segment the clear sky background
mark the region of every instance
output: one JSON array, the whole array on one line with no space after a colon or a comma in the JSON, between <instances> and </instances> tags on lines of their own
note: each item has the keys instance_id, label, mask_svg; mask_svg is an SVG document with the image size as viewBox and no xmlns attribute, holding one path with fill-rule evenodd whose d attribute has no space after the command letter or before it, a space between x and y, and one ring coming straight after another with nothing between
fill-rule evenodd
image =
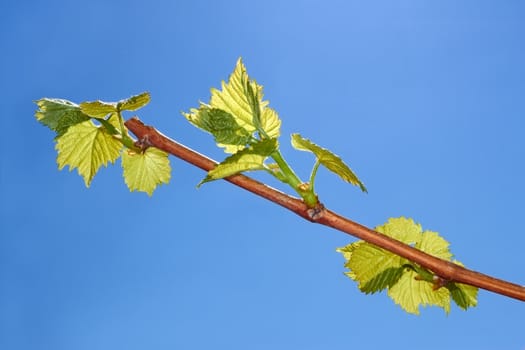
<instances>
[{"instance_id":1,"label":"clear sky background","mask_svg":"<svg viewBox=\"0 0 525 350\"><path fill-rule=\"evenodd\" d=\"M142 193L129 193L122 179L120 165L102 169L88 190L76 172L57 171L52 133L35 121L33 101L43 97L58 97L78 102L98 99L114 101L148 90L153 100L138 116L173 138L219 161L225 156L209 135L192 128L179 113L209 99L209 88L226 79L241 55L251 76L265 87L265 96L282 117L282 152L305 180L314 158L291 148L288 135L296 131L342 156L369 187L367 196L321 169L316 185L321 199L328 207L372 228L391 217L408 216L449 239L455 257L476 270L524 285L525 149L524 94L525 84L525 4L520 1L102 1L5 1L0 7L0 81L2 133L0 140L0 349L337 349L525 349L525 303L484 291L479 293L479 306L466 312L454 307L448 317L441 309L425 308L419 317L405 313L384 294L362 295L353 282L344 276L343 258L334 249L355 240L345 234L307 222L285 210L222 181L195 188L205 173L179 160L172 158L172 182L159 188L151 198ZM280 188L271 178L259 177Z\"/></svg>"}]
</instances>

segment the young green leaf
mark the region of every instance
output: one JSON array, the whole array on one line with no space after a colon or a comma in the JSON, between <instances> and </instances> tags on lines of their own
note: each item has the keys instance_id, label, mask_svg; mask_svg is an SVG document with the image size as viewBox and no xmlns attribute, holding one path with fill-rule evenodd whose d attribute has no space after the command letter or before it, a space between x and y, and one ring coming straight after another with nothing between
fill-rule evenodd
<instances>
[{"instance_id":1,"label":"young green leaf","mask_svg":"<svg viewBox=\"0 0 525 350\"><path fill-rule=\"evenodd\" d=\"M96 101L82 102L80 105L82 112L92 117L99 118L103 118L112 113L126 110L129 111L133 111L138 109L146 105L150 100L150 95L147 91L138 95L135 95L127 99L116 102L106 102L98 100Z\"/></svg>"},{"instance_id":2,"label":"young green leaf","mask_svg":"<svg viewBox=\"0 0 525 350\"><path fill-rule=\"evenodd\" d=\"M142 153L136 153L128 149L122 153L122 157L123 175L126 183L130 191L136 191L146 192L150 197L158 185L163 183L168 184L171 176L171 169L168 154L163 151L153 147L149 147Z\"/></svg>"},{"instance_id":3,"label":"young green leaf","mask_svg":"<svg viewBox=\"0 0 525 350\"><path fill-rule=\"evenodd\" d=\"M202 104L199 109L191 109L189 113L183 113L187 120L197 127L213 135L218 145L226 148L228 153L234 153L246 146L252 138L251 133L239 125L231 114L223 110L215 108L210 108L209 106Z\"/></svg>"},{"instance_id":4,"label":"young green leaf","mask_svg":"<svg viewBox=\"0 0 525 350\"><path fill-rule=\"evenodd\" d=\"M222 90L218 90L214 88L211 89L210 107L221 109L231 114L236 119L237 123L251 133L252 133L257 129L253 123L253 119L251 107L245 92L244 82L249 80L246 70L241 58L239 58L232 74L231 74L227 83L223 81L221 84ZM261 87L257 86L256 89L262 89Z\"/></svg>"},{"instance_id":5,"label":"young green leaf","mask_svg":"<svg viewBox=\"0 0 525 350\"><path fill-rule=\"evenodd\" d=\"M450 310L450 297L463 309L476 305L477 288L461 284L447 283L442 287L435 284L432 273L407 260L374 245L363 241L357 241L345 247L339 248L338 252L342 253L346 261L345 267L349 269L347 276L356 281L361 291L368 294L387 289L390 297L405 310L410 313L419 314L419 306L434 305L443 308L447 314ZM442 259L450 261L452 257L448 243L434 231L423 231L421 225L416 224L412 219L401 218L390 218L386 224L376 227L376 231Z\"/></svg>"},{"instance_id":6,"label":"young green leaf","mask_svg":"<svg viewBox=\"0 0 525 350\"><path fill-rule=\"evenodd\" d=\"M35 113L35 116L37 120L57 133L57 137L63 135L70 126L90 120L89 116L82 112L79 106L73 102L61 99L57 99L44 98L35 102L39 108Z\"/></svg>"},{"instance_id":7,"label":"young green leaf","mask_svg":"<svg viewBox=\"0 0 525 350\"><path fill-rule=\"evenodd\" d=\"M424 234L421 234L420 238L416 244L415 243L415 248L425 252L433 256L446 260L450 261L452 257L452 254L449 249L449 243L436 232L429 231L425 231Z\"/></svg>"},{"instance_id":8,"label":"young green leaf","mask_svg":"<svg viewBox=\"0 0 525 350\"><path fill-rule=\"evenodd\" d=\"M361 244L365 244L367 242L363 241L358 241L343 247L336 248L336 252L341 253L346 262L344 267L347 267L348 261L351 257L353 253Z\"/></svg>"},{"instance_id":9,"label":"young green leaf","mask_svg":"<svg viewBox=\"0 0 525 350\"><path fill-rule=\"evenodd\" d=\"M276 111L269 107L263 109L261 117L261 126L264 131L269 138L278 138L280 135L281 120L280 120Z\"/></svg>"},{"instance_id":10,"label":"young green leaf","mask_svg":"<svg viewBox=\"0 0 525 350\"><path fill-rule=\"evenodd\" d=\"M252 122L256 130L264 132L262 129L261 118L261 108L259 104L260 99L259 99L257 86L256 83L250 82L248 77L246 74L242 82L244 93L246 97L251 110L252 118Z\"/></svg>"},{"instance_id":11,"label":"young green leaf","mask_svg":"<svg viewBox=\"0 0 525 350\"><path fill-rule=\"evenodd\" d=\"M149 92L143 92L143 93L130 97L127 99L118 102L118 107L120 111L134 111L139 109L143 107L149 103L150 101L150 96Z\"/></svg>"},{"instance_id":12,"label":"young green leaf","mask_svg":"<svg viewBox=\"0 0 525 350\"><path fill-rule=\"evenodd\" d=\"M434 291L433 284L426 281L418 280L418 274L411 269L405 269L403 274L395 284L388 289L388 295L397 304L407 312L418 315L419 313L419 306L437 306L443 308L447 314L450 312L450 292L445 288L441 288Z\"/></svg>"},{"instance_id":13,"label":"young green leaf","mask_svg":"<svg viewBox=\"0 0 525 350\"><path fill-rule=\"evenodd\" d=\"M363 241L358 241L340 249L336 250L341 253L347 261L345 265L350 271L349 277L358 282L359 289L367 294L377 292L391 286L398 281L405 265L409 261L376 246ZM408 244L413 244L417 242L421 233L421 226L406 218L390 218L387 224L374 228L379 232Z\"/></svg>"},{"instance_id":14,"label":"young green leaf","mask_svg":"<svg viewBox=\"0 0 525 350\"><path fill-rule=\"evenodd\" d=\"M347 182L360 187L363 192L367 192L366 188L354 173L342 160L342 159L328 150L323 148L304 138L298 134L292 134L292 146L296 149L303 151L308 151L314 154L321 164Z\"/></svg>"},{"instance_id":15,"label":"young green leaf","mask_svg":"<svg viewBox=\"0 0 525 350\"><path fill-rule=\"evenodd\" d=\"M365 283L358 285L361 291L367 294L378 292L391 287L395 285L403 275L404 271L404 267L388 267L381 272L377 274L372 278Z\"/></svg>"},{"instance_id":16,"label":"young green leaf","mask_svg":"<svg viewBox=\"0 0 525 350\"><path fill-rule=\"evenodd\" d=\"M353 272L354 278L358 283L360 290L366 293L374 293L382 290L396 283L400 276L398 270L402 267L406 260L398 256L383 249L368 243L362 244L350 254L350 258L345 266Z\"/></svg>"},{"instance_id":17,"label":"young green leaf","mask_svg":"<svg viewBox=\"0 0 525 350\"><path fill-rule=\"evenodd\" d=\"M268 101L263 101L263 88L254 81L249 78L241 58L239 58L232 74L231 74L227 83L223 81L221 85L222 90L214 89L211 90L211 98L209 103L209 107L223 110L233 116L238 125L251 134L258 130L264 137L275 138L279 136L280 123L277 113L268 107Z\"/></svg>"},{"instance_id":18,"label":"young green leaf","mask_svg":"<svg viewBox=\"0 0 525 350\"><path fill-rule=\"evenodd\" d=\"M228 157L208 173L208 175L197 185L200 186L204 183L237 174L245 171L262 170L266 169L264 162L277 148L277 139L265 139L249 146Z\"/></svg>"},{"instance_id":19,"label":"young green leaf","mask_svg":"<svg viewBox=\"0 0 525 350\"><path fill-rule=\"evenodd\" d=\"M418 242L420 239L422 231L422 226L419 224L414 222L411 218L400 217L398 218L391 218L383 225L375 227L376 231L390 237L402 242L406 244L412 245Z\"/></svg>"},{"instance_id":20,"label":"young green leaf","mask_svg":"<svg viewBox=\"0 0 525 350\"><path fill-rule=\"evenodd\" d=\"M96 101L82 102L80 105L82 112L92 117L99 118L104 118L109 114L113 113L117 111L117 107L116 103L106 102L100 101Z\"/></svg>"},{"instance_id":21,"label":"young green leaf","mask_svg":"<svg viewBox=\"0 0 525 350\"><path fill-rule=\"evenodd\" d=\"M86 185L88 188L97 171L102 165L107 166L108 162L114 163L119 156L122 148L122 143L113 137L107 132L103 126L96 126L90 119L81 123L70 126L64 134L57 138L56 150L58 151L57 162L60 170L69 164L69 170L76 168L78 172L84 179Z\"/></svg>"}]
</instances>

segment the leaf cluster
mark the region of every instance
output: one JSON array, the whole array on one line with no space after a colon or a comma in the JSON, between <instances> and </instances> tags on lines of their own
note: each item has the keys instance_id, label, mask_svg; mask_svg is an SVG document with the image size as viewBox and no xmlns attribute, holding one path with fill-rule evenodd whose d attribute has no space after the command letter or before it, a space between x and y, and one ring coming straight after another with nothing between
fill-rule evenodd
<instances>
[{"instance_id":1,"label":"leaf cluster","mask_svg":"<svg viewBox=\"0 0 525 350\"><path fill-rule=\"evenodd\" d=\"M316 162L312 171L309 182L303 182L285 161L279 149L279 141L281 121L276 111L269 107L269 102L263 99L263 87L249 77L243 62L240 58L227 82L222 82L221 89L211 89L211 97L209 103L201 103L199 108L193 108L187 113L183 113L184 117L193 125L211 134L218 146L223 148L226 153L232 154L223 161L214 169L209 172L199 185L209 181L220 179L242 172L260 170L265 171L281 181L289 185L304 199L308 206L313 207L317 204L317 197L314 192L314 181L318 166L322 165L339 176L345 181L358 186L365 192L365 186L342 160L330 151L319 146L297 134L292 134L292 146L298 150L312 152L316 158Z\"/></svg>"},{"instance_id":2,"label":"leaf cluster","mask_svg":"<svg viewBox=\"0 0 525 350\"><path fill-rule=\"evenodd\" d=\"M379 292L386 289L389 296L407 312L419 315L419 306L433 305L443 308L446 313L450 313L450 304L451 298L462 310L477 305L477 288L467 285L444 280L427 270L408 260L369 243L362 241L358 241L336 250L342 253L346 261L345 266L349 271L345 273L348 277L357 282L359 289L366 294ZM457 261L452 259L452 254L449 249L449 243L435 232L429 231L423 231L421 225L417 224L411 219L402 217L389 219L384 225L376 227L375 231L414 247L433 256L462 265Z\"/></svg>"},{"instance_id":3,"label":"leaf cluster","mask_svg":"<svg viewBox=\"0 0 525 350\"><path fill-rule=\"evenodd\" d=\"M136 146L123 123L122 112L127 111L134 111L146 105L150 100L150 94L146 92L117 102L94 101L77 104L67 100L46 98L36 101L38 108L35 114L36 119L56 133L57 164L60 170L69 165L69 171L76 169L84 180L86 186L89 187L95 175L101 167L113 163L122 156L123 175L126 183L131 191L137 190L152 194L157 185L169 182L171 170L167 153L151 147L143 149Z\"/></svg>"},{"instance_id":4,"label":"leaf cluster","mask_svg":"<svg viewBox=\"0 0 525 350\"><path fill-rule=\"evenodd\" d=\"M344 181L360 188L363 192L367 192L365 185L339 156L296 133L291 135L291 144L295 149L312 153L315 159L308 182L302 181L285 160L279 149L281 121L276 111L269 107L269 102L263 98L263 87L249 77L240 57L227 82L222 82L220 89L211 88L211 97L208 103L200 103L199 107L182 114L194 126L212 135L215 142L229 155L208 173L199 185L248 171L264 171L292 188L311 210L321 208L314 186L317 170L322 166L337 175ZM147 139L136 141L130 137L124 123L122 112L138 110L150 102L150 96L147 92L116 102L93 101L76 104L68 100L43 98L37 101L36 119L56 133L57 164L60 170L69 165L69 170L76 169L88 187L98 170L121 157L124 179L130 191L142 191L151 195L158 185L170 182L171 169L167 153L148 145ZM419 314L419 306L433 305L443 308L448 314L452 299L462 310L476 305L477 288L462 284L444 280L430 271L404 258L364 241L359 241L337 249L346 259L347 276L356 282L362 292L369 294L386 290L388 295L407 312ZM401 217L389 220L386 224L376 227L376 231L436 257L458 264L449 250L449 243L435 232L425 231L412 220Z\"/></svg>"}]
</instances>

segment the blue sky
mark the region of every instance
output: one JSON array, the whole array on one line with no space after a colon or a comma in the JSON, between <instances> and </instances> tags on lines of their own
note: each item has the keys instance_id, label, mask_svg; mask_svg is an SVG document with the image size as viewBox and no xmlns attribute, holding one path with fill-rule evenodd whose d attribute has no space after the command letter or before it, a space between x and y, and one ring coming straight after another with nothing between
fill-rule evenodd
<instances>
[{"instance_id":1,"label":"blue sky","mask_svg":"<svg viewBox=\"0 0 525 350\"><path fill-rule=\"evenodd\" d=\"M420 316L407 315L385 295L364 296L343 274L343 258L334 251L354 238L304 220L266 201L221 181L194 188L205 173L173 158L172 182L152 195L129 193L122 180L120 164L101 171L87 190L77 172L57 171L52 133L34 120L34 101L42 97L59 97L78 102L98 99L113 101L147 90L153 100L138 116L178 141L218 160L225 157L209 136L191 127L179 113L209 99L209 88L226 79L241 55L251 76L265 87L265 95L283 119L281 150L304 179L313 164L310 155L292 150L287 139L295 131L342 156L369 187L367 196L322 170L315 185L321 199L329 208L371 227L384 223L389 217L408 216L449 239L456 257L472 269L524 284L523 246L525 129L523 95L525 87L525 5L519 1L217 1L51 1L5 2L0 15L2 148L0 162L0 349L324 349L336 347L426 349L525 349L524 303L481 290L477 307L465 313L454 306L449 317L440 309L425 308Z\"/></svg>"}]
</instances>

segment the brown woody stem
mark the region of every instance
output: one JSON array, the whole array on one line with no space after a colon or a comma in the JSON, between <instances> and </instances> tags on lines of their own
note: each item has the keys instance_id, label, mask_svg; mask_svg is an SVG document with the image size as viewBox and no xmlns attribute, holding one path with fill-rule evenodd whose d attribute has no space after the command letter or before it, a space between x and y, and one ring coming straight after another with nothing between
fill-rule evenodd
<instances>
[{"instance_id":1,"label":"brown woody stem","mask_svg":"<svg viewBox=\"0 0 525 350\"><path fill-rule=\"evenodd\" d=\"M269 200L283 207L292 211L306 220L328 226L366 241L416 263L432 272L442 279L448 281L467 284L513 298L525 301L525 287L473 271L448 261L437 258L401 242L384 235L326 209L320 205L317 211L307 207L302 200L291 196L241 174L224 178L229 182ZM125 122L126 127L140 139L147 138L150 145L167 152L185 161L206 171L213 169L217 163L211 159L196 152L170 139L159 132L153 127L144 125L136 116Z\"/></svg>"}]
</instances>

